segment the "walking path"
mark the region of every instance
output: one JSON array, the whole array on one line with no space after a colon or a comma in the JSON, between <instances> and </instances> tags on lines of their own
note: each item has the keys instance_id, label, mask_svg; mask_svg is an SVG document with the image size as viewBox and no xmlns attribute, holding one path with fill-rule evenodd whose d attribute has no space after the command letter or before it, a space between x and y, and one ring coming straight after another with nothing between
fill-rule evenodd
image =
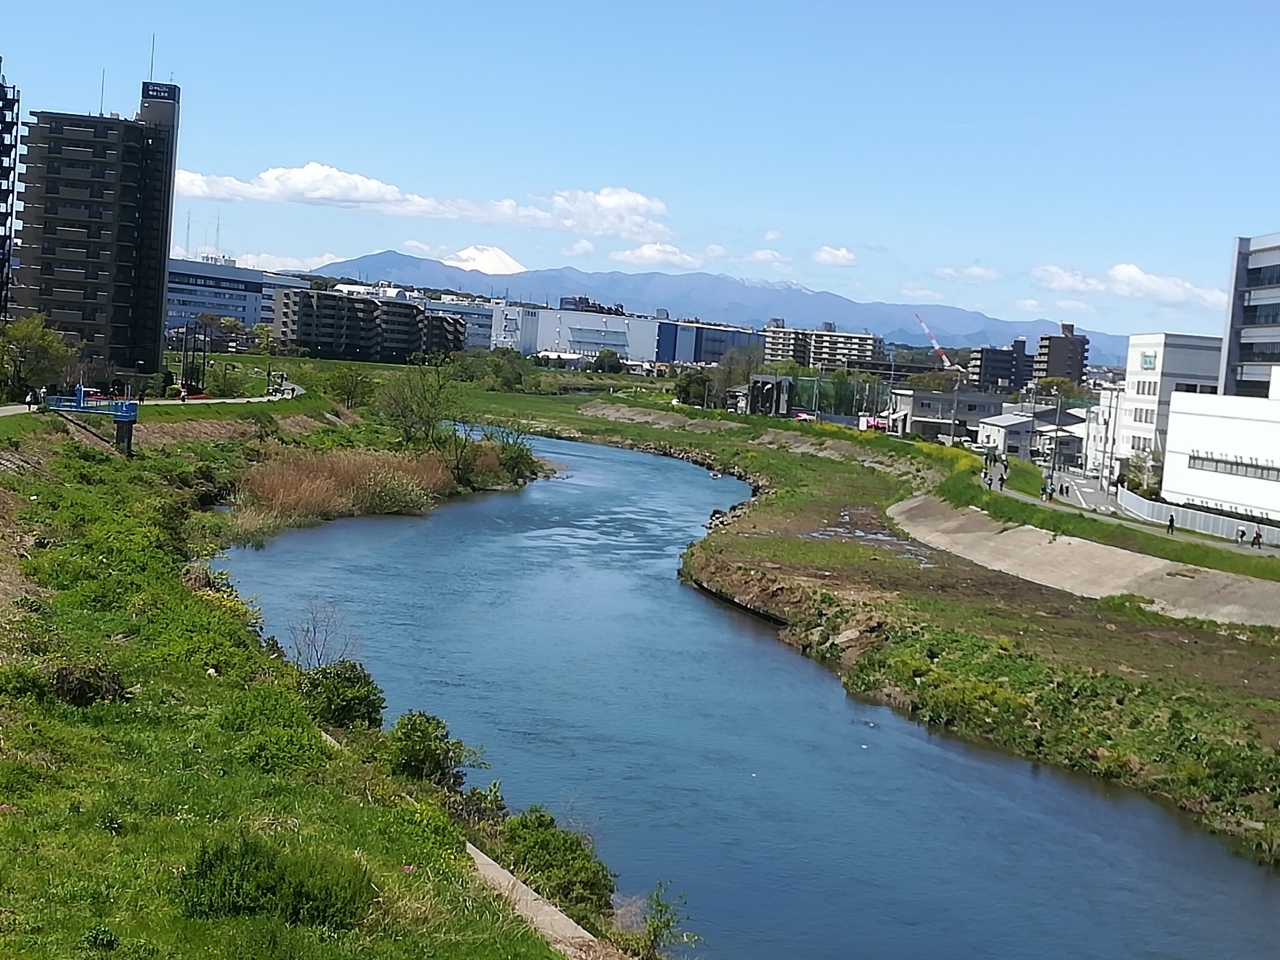
<instances>
[{"instance_id":1,"label":"walking path","mask_svg":"<svg viewBox=\"0 0 1280 960\"><path fill-rule=\"evenodd\" d=\"M887 512L908 534L926 544L1014 576L1090 598L1130 594L1153 600L1155 609L1170 616L1203 618L1218 622L1280 626L1280 585L1273 582L1186 565L1026 526L1009 529L977 509L957 510L933 497L920 496L893 505Z\"/></svg>"},{"instance_id":2,"label":"walking path","mask_svg":"<svg viewBox=\"0 0 1280 960\"><path fill-rule=\"evenodd\" d=\"M164 405L240 404L247 403L277 402L302 396L306 391L301 387L294 384L285 383L286 389L293 388L294 397L282 395L245 397L237 398L207 398L183 400L177 399L151 400L142 402L141 406L146 407ZM34 412L24 404L12 404L10 405L0 405L0 417Z\"/></svg>"},{"instance_id":3,"label":"walking path","mask_svg":"<svg viewBox=\"0 0 1280 960\"><path fill-rule=\"evenodd\" d=\"M1280 557L1280 548L1265 545L1259 548L1249 546L1237 547L1231 541L1179 531L1169 535L1163 528L1117 514L1099 512L1092 504L1084 504L1085 514L1100 521L1129 527L1156 536L1161 536L1225 550L1247 550L1265 555ZM1006 487L1002 494L1036 505L1070 513L1080 513L1081 509L1073 505L1061 503L1057 500L1046 502ZM1076 479L1071 484L1072 495L1085 499L1076 491L1080 480Z\"/></svg>"}]
</instances>

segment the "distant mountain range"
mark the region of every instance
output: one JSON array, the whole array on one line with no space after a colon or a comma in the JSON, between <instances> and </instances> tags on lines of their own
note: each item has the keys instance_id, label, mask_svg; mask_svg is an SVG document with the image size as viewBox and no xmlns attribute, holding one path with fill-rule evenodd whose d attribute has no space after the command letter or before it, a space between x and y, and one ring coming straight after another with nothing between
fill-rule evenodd
<instances>
[{"instance_id":1,"label":"distant mountain range","mask_svg":"<svg viewBox=\"0 0 1280 960\"><path fill-rule=\"evenodd\" d=\"M1026 337L1031 354L1041 333L1057 333L1060 325L1048 320L1008 321L947 305L862 303L828 292L814 291L789 281L746 280L701 272L678 274L656 273L586 272L566 267L495 276L397 252L387 251L328 264L311 272L317 275L352 278L368 282L383 280L405 285L556 304L561 296L587 295L604 304L622 303L629 312L648 314L665 307L673 318L698 317L707 321L762 327L770 318L783 318L790 327L811 328L829 320L841 331L877 333L892 342L921 346L929 345L914 316L920 314L944 347L1007 346L1016 337ZM1124 364L1127 348L1127 337L1080 329L1090 340L1090 361L1097 364Z\"/></svg>"}]
</instances>

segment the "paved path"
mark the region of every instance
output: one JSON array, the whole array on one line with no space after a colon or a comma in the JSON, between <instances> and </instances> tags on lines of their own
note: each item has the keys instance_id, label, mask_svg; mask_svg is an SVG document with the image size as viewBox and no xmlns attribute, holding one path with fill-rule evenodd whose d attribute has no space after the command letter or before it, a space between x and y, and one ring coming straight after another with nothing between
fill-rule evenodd
<instances>
[{"instance_id":1,"label":"paved path","mask_svg":"<svg viewBox=\"0 0 1280 960\"><path fill-rule=\"evenodd\" d=\"M1150 598L1160 612L1177 617L1198 617L1220 622L1280 626L1280 584L1173 562L1067 536L1057 536L1034 527L1024 526L1009 529L977 509L957 510L933 497L916 497L894 505L887 512L908 534L928 545L1027 580L1090 598L1127 594Z\"/></svg>"},{"instance_id":2,"label":"paved path","mask_svg":"<svg viewBox=\"0 0 1280 960\"><path fill-rule=\"evenodd\" d=\"M1280 547L1266 546L1255 548L1248 546L1238 547L1228 540L1178 531L1171 535L1166 533L1161 527L1120 515L1098 511L1095 505L1097 494L1096 487L1088 492L1077 493L1077 487L1081 482L1079 478L1073 478L1070 485L1072 499L1077 504L1082 500L1087 500L1084 513L1094 519L1129 527L1149 534L1226 550L1240 550L1280 557ZM1056 499L1051 502L1045 502L1037 498L1006 488L1002 494L1036 505L1070 513L1081 513L1079 505L1065 504ZM1085 481L1091 487L1095 486L1093 481Z\"/></svg>"},{"instance_id":3,"label":"paved path","mask_svg":"<svg viewBox=\"0 0 1280 960\"><path fill-rule=\"evenodd\" d=\"M178 399L153 400L145 401L140 406L145 407L165 405L241 404L246 403L271 403L300 397L306 392L302 387L286 383L286 389L293 387L294 397L283 395L231 398L210 398L192 399L185 401ZM0 405L0 417L34 412L24 404L13 404L11 405Z\"/></svg>"}]
</instances>

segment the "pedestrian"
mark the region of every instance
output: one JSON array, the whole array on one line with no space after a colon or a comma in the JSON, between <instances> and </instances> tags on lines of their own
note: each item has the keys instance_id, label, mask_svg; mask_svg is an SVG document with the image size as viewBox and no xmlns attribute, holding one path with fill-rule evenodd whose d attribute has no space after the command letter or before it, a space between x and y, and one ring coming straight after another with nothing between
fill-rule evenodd
<instances>
[{"instance_id":1,"label":"pedestrian","mask_svg":"<svg viewBox=\"0 0 1280 960\"><path fill-rule=\"evenodd\" d=\"M1170 536L1175 532L1175 515L1170 514L1167 524L1167 532Z\"/></svg>"},{"instance_id":2,"label":"pedestrian","mask_svg":"<svg viewBox=\"0 0 1280 960\"><path fill-rule=\"evenodd\" d=\"M26 395L25 402L28 411L29 413L35 403L35 395L33 391L29 390Z\"/></svg>"},{"instance_id":3,"label":"pedestrian","mask_svg":"<svg viewBox=\"0 0 1280 960\"><path fill-rule=\"evenodd\" d=\"M1238 545L1243 546L1246 535L1246 529L1241 525L1237 530L1237 541Z\"/></svg>"},{"instance_id":4,"label":"pedestrian","mask_svg":"<svg viewBox=\"0 0 1280 960\"><path fill-rule=\"evenodd\" d=\"M1259 524L1255 524L1255 529L1251 544L1254 548L1261 549L1262 543L1262 532Z\"/></svg>"},{"instance_id":5,"label":"pedestrian","mask_svg":"<svg viewBox=\"0 0 1280 960\"><path fill-rule=\"evenodd\" d=\"M187 389L184 387L182 387L179 394L179 398L181 402L185 403L187 399L188 395Z\"/></svg>"},{"instance_id":6,"label":"pedestrian","mask_svg":"<svg viewBox=\"0 0 1280 960\"><path fill-rule=\"evenodd\" d=\"M1006 477L1003 475L1001 475L998 482L1001 490L1003 492L1006 482Z\"/></svg>"},{"instance_id":7,"label":"pedestrian","mask_svg":"<svg viewBox=\"0 0 1280 960\"><path fill-rule=\"evenodd\" d=\"M991 491L993 483L992 477L988 475L985 480L985 482L989 492Z\"/></svg>"}]
</instances>

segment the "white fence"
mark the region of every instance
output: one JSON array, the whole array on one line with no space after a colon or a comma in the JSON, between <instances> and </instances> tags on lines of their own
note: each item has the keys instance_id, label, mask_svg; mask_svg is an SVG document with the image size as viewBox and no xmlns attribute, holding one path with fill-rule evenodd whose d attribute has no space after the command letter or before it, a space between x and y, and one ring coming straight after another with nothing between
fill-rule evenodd
<instances>
[{"instance_id":1,"label":"white fence","mask_svg":"<svg viewBox=\"0 0 1280 960\"><path fill-rule=\"evenodd\" d=\"M1124 510L1136 517L1161 524L1167 523L1169 516L1173 515L1178 530L1197 532L1235 541L1239 527L1244 527L1246 531L1246 543L1251 542L1256 522L1240 520L1177 506L1149 501L1121 486L1117 490L1117 501ZM1261 523L1263 543L1272 546L1280 546L1280 528Z\"/></svg>"}]
</instances>

